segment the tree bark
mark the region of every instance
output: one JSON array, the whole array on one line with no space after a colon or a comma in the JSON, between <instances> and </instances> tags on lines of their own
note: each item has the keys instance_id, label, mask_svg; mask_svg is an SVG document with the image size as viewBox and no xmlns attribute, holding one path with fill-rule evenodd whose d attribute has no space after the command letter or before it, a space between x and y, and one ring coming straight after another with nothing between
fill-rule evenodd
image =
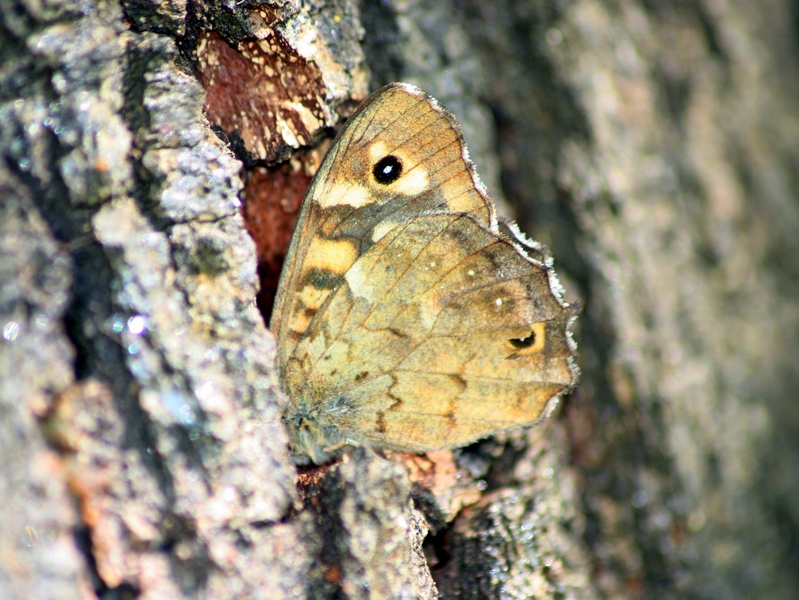
<instances>
[{"instance_id":1,"label":"tree bark","mask_svg":"<svg viewBox=\"0 0 799 600\"><path fill-rule=\"evenodd\" d=\"M794 598L799 587L799 402L799 241L799 52L796 2L515 1L236 3L193 2L43 3L30 0L4 4L0 50L0 212L0 495L0 598L140 597L473 598ZM429 457L381 456L362 448L326 468L297 470L289 461L273 339L264 322L295 209L331 131L368 92L394 79L416 83L456 113L481 176L503 213L550 247L569 298L584 306L578 324L582 384L550 419L536 427Z\"/></svg>"}]
</instances>

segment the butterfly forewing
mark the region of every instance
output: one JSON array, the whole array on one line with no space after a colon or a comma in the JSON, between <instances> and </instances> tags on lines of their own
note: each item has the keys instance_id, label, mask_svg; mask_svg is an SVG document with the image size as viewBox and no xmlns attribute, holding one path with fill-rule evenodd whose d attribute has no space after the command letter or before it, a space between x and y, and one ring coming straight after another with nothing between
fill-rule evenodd
<instances>
[{"instance_id":1,"label":"butterfly forewing","mask_svg":"<svg viewBox=\"0 0 799 600\"><path fill-rule=\"evenodd\" d=\"M285 262L270 326L278 338L280 362L284 365L291 351L328 295L361 253L396 226L426 211L467 213L490 228L496 220L492 203L476 184L477 179L470 164L464 158L464 148L459 128L453 117L420 91L405 84L391 84L374 94L348 122L332 145L309 190L298 218L298 224ZM375 178L375 166L388 155L401 162L401 177L389 183L382 183Z\"/></svg>"}]
</instances>

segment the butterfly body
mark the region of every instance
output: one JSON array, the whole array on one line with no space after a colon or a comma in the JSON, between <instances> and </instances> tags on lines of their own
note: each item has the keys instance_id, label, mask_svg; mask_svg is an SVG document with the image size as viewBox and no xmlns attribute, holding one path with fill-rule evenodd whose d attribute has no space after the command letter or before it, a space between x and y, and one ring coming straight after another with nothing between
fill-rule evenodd
<instances>
[{"instance_id":1,"label":"butterfly body","mask_svg":"<svg viewBox=\"0 0 799 600\"><path fill-rule=\"evenodd\" d=\"M415 452L460 446L490 434L531 423L543 414L551 400L574 386L577 374L570 331L574 311L560 299L559 288L546 258L532 258L524 240L499 227L493 205L470 163L460 130L453 117L422 91L406 84L391 84L377 92L353 115L334 142L307 193L283 271L270 327L277 336L282 382L293 403L287 418L293 451L318 463L328 457L328 450L350 442Z\"/></svg>"}]
</instances>

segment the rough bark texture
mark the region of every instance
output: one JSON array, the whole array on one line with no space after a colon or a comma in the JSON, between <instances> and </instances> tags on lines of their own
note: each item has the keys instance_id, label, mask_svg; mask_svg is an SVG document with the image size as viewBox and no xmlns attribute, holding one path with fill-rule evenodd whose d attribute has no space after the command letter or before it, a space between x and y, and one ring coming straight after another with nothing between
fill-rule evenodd
<instances>
[{"instance_id":1,"label":"rough bark texture","mask_svg":"<svg viewBox=\"0 0 799 600\"><path fill-rule=\"evenodd\" d=\"M3 2L0 39L0 314L0 598L143 597L458 598L795 598L799 588L799 301L799 5L792 1L581 1L309 2L45 2ZM305 152L367 91L391 80L407 80L429 91L458 116L479 171L501 208L551 248L569 296L585 306L578 325L583 384L544 425L432 459L436 476L420 475L362 449L330 467L297 473L288 460L273 342L255 302L259 280L255 246L246 231L240 207L266 186L285 208L315 157Z\"/></svg>"}]
</instances>

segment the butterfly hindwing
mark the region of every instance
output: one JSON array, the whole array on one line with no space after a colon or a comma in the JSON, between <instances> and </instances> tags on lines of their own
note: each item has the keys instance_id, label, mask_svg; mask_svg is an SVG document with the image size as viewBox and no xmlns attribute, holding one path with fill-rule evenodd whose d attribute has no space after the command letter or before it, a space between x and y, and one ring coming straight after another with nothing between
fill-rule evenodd
<instances>
[{"instance_id":1,"label":"butterfly hindwing","mask_svg":"<svg viewBox=\"0 0 799 600\"><path fill-rule=\"evenodd\" d=\"M362 255L324 306L325 318L314 322L295 350L290 365L289 387L293 396L305 398L310 415L354 439L366 439L388 447L419 451L462 445L486 435L533 422L540 416L550 398L572 385L571 350L566 340L565 309L550 292L539 299L541 287L549 290L546 270L522 255L517 248L463 215L429 215L414 219L391 233Z\"/></svg>"}]
</instances>

